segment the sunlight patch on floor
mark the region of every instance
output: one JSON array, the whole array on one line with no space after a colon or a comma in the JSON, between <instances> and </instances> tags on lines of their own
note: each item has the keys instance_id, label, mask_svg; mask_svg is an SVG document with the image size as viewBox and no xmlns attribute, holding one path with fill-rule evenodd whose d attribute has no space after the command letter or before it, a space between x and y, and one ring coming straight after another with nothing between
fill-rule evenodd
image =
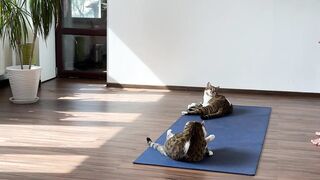
<instances>
[{"instance_id":1,"label":"sunlight patch on floor","mask_svg":"<svg viewBox=\"0 0 320 180\"><path fill-rule=\"evenodd\" d=\"M92 121L97 122L115 122L130 123L135 121L141 114L142 113L114 113L108 112L104 113L100 112L82 112L64 111L55 111L56 113L63 114L67 117L59 119L62 121L81 121L88 122Z\"/></svg>"},{"instance_id":2,"label":"sunlight patch on floor","mask_svg":"<svg viewBox=\"0 0 320 180\"><path fill-rule=\"evenodd\" d=\"M106 88L104 87L101 88L97 87L95 88L81 88L78 90L83 91L106 91Z\"/></svg>"},{"instance_id":3,"label":"sunlight patch on floor","mask_svg":"<svg viewBox=\"0 0 320 180\"><path fill-rule=\"evenodd\" d=\"M123 127L105 126L100 127L82 126L67 126L45 125L0 125L0 132L1 142L0 146L16 146L39 147L50 147L91 148L97 148L101 146L111 139L123 129Z\"/></svg>"},{"instance_id":4,"label":"sunlight patch on floor","mask_svg":"<svg viewBox=\"0 0 320 180\"><path fill-rule=\"evenodd\" d=\"M70 173L80 165L84 161L88 158L88 156L80 155L41 155L21 154L0 154L0 172L12 172L17 173L21 172L40 173Z\"/></svg>"},{"instance_id":5,"label":"sunlight patch on floor","mask_svg":"<svg viewBox=\"0 0 320 180\"><path fill-rule=\"evenodd\" d=\"M167 89L153 89L137 88L122 88L122 90L130 92L161 92L159 93L166 92L171 92L171 90Z\"/></svg>"},{"instance_id":6,"label":"sunlight patch on floor","mask_svg":"<svg viewBox=\"0 0 320 180\"><path fill-rule=\"evenodd\" d=\"M124 102L156 102L160 100L160 99L164 97L164 95L160 94L142 94L144 95L136 94L109 94L89 93L76 93L72 96L68 96L57 98L60 100L71 100L90 101L105 101Z\"/></svg>"},{"instance_id":7,"label":"sunlight patch on floor","mask_svg":"<svg viewBox=\"0 0 320 180\"><path fill-rule=\"evenodd\" d=\"M104 84L87 84L87 86L92 87L106 87L106 85Z\"/></svg>"}]
</instances>

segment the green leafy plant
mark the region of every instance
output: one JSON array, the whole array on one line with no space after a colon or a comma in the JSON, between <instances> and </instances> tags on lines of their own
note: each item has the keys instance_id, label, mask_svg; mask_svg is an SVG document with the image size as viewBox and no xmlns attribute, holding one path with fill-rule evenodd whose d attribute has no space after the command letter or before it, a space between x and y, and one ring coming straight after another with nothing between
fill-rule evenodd
<instances>
[{"instance_id":1,"label":"green leafy plant","mask_svg":"<svg viewBox=\"0 0 320 180\"><path fill-rule=\"evenodd\" d=\"M23 66L21 52L21 45L25 43L27 43L26 42L28 38L28 27L31 27L28 17L30 16L30 13L26 10L25 5L26 7L26 0L0 0L0 36L3 40L4 42L7 38L12 49L14 49L18 55L21 67L23 70Z\"/></svg>"},{"instance_id":2,"label":"green leafy plant","mask_svg":"<svg viewBox=\"0 0 320 180\"><path fill-rule=\"evenodd\" d=\"M15 50L18 54L21 67L23 70L23 65L21 51L21 45L26 43L28 36L28 29L31 29L33 33L33 38L31 50L31 55L29 61L29 69L31 69L32 59L34 52L34 45L38 34L46 40L49 34L51 27L53 23L58 24L59 17L61 10L61 0L5 0L0 0L0 38L3 38L3 40L8 39L11 48ZM26 4L27 1L29 2L29 10ZM29 20L30 17L31 23Z\"/></svg>"},{"instance_id":3,"label":"green leafy plant","mask_svg":"<svg viewBox=\"0 0 320 180\"><path fill-rule=\"evenodd\" d=\"M46 40L49 34L50 30L51 27L54 22L56 26L57 26L61 9L61 0L29 0L30 13L33 25L33 44L29 61L29 69L31 68L31 64L34 51L34 47L37 35L38 34L44 38Z\"/></svg>"}]
</instances>

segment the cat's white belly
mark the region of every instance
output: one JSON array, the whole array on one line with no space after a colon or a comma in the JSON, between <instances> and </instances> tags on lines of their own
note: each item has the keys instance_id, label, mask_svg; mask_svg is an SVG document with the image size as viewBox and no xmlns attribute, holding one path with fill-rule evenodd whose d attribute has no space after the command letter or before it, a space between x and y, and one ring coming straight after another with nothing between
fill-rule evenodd
<instances>
[{"instance_id":1,"label":"cat's white belly","mask_svg":"<svg viewBox=\"0 0 320 180\"><path fill-rule=\"evenodd\" d=\"M203 103L202 106L205 107L209 105L209 103Z\"/></svg>"}]
</instances>

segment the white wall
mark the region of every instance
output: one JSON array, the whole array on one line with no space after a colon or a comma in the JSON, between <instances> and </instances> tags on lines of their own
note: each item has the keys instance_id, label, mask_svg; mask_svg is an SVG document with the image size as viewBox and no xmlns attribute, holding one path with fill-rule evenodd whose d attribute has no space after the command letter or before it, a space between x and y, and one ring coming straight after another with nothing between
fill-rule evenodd
<instances>
[{"instance_id":1,"label":"white wall","mask_svg":"<svg viewBox=\"0 0 320 180\"><path fill-rule=\"evenodd\" d=\"M315 92L320 92L320 46L318 42L320 38L320 0L314 0L183 0L108 0L108 82L113 82L125 84L199 86L204 86L207 81L225 88Z\"/></svg>"},{"instance_id":2,"label":"white wall","mask_svg":"<svg viewBox=\"0 0 320 180\"><path fill-rule=\"evenodd\" d=\"M5 71L5 55L4 53L5 51L3 42L1 40L0 45L0 76L4 75Z\"/></svg>"},{"instance_id":3,"label":"white wall","mask_svg":"<svg viewBox=\"0 0 320 180\"><path fill-rule=\"evenodd\" d=\"M12 52L9 47L9 44L6 39L4 42L1 38L0 40L0 77L1 75L0 79L2 79L5 77L1 77L5 74L5 67L9 66L9 64L10 66L12 62L11 60L12 56Z\"/></svg>"},{"instance_id":4,"label":"white wall","mask_svg":"<svg viewBox=\"0 0 320 180\"><path fill-rule=\"evenodd\" d=\"M39 38L39 64L41 67L42 68L41 73L41 80L42 82L56 77L56 60L55 41L55 26L53 23L49 34L46 41L43 38Z\"/></svg>"}]
</instances>

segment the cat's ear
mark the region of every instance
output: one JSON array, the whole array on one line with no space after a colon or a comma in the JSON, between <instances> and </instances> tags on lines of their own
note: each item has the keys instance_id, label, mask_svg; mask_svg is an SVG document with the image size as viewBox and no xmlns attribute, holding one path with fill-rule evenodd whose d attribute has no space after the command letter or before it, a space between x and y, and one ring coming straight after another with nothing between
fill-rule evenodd
<instances>
[{"instance_id":1,"label":"cat's ear","mask_svg":"<svg viewBox=\"0 0 320 180\"><path fill-rule=\"evenodd\" d=\"M207 85L207 89L210 89L212 86L210 82L208 82Z\"/></svg>"},{"instance_id":2,"label":"cat's ear","mask_svg":"<svg viewBox=\"0 0 320 180\"><path fill-rule=\"evenodd\" d=\"M204 127L205 123L204 121L203 121L201 121L201 125L203 125Z\"/></svg>"}]
</instances>

